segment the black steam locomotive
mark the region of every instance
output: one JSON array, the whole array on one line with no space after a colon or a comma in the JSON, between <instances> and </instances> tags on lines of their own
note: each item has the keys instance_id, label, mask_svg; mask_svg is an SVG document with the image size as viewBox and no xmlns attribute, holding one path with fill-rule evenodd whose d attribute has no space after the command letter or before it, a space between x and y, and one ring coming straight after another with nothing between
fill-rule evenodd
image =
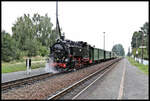
<instances>
[{"instance_id":1,"label":"black steam locomotive","mask_svg":"<svg viewBox=\"0 0 150 101\"><path fill-rule=\"evenodd\" d=\"M69 40L58 40L51 48L51 58L53 58L54 65L58 71L59 70L64 71L72 69L79 68L83 65L92 62L91 58L90 49L91 46L89 45L85 42L80 41L76 42Z\"/></svg>"},{"instance_id":2,"label":"black steam locomotive","mask_svg":"<svg viewBox=\"0 0 150 101\"><path fill-rule=\"evenodd\" d=\"M101 49L95 48L85 42L81 41L77 41L77 42L69 40L57 40L57 41L51 48L51 53L50 58L54 59L53 60L53 65L57 70L62 71L67 71L72 70L83 67L83 66L88 65L93 63L97 63L103 61L111 59L116 58L116 57L115 53L107 51Z\"/></svg>"}]
</instances>

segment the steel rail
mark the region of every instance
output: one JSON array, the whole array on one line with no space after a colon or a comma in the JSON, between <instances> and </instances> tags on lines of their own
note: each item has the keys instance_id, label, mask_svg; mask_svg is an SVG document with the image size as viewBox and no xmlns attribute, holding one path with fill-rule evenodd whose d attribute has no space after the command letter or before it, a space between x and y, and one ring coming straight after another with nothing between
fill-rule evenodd
<instances>
[{"instance_id":1,"label":"steel rail","mask_svg":"<svg viewBox=\"0 0 150 101\"><path fill-rule=\"evenodd\" d=\"M16 87L23 84L27 84L32 82L35 81L41 80L48 77L56 75L57 73L54 74L50 73L46 73L42 74L33 76L20 79L15 80L2 83L1 87L3 92L5 90L6 90L10 88Z\"/></svg>"}]
</instances>

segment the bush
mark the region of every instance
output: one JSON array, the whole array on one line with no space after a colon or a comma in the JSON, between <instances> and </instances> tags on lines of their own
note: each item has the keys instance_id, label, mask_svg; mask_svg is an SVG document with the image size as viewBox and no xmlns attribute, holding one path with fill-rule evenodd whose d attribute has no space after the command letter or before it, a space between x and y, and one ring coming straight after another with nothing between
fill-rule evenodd
<instances>
[{"instance_id":1,"label":"bush","mask_svg":"<svg viewBox=\"0 0 150 101\"><path fill-rule=\"evenodd\" d=\"M18 52L18 50L15 44L15 40L9 35L11 34L9 34L4 31L2 33L2 49L1 47L2 51L2 60L7 62L11 61L15 59L18 59L20 55L16 53Z\"/></svg>"},{"instance_id":2,"label":"bush","mask_svg":"<svg viewBox=\"0 0 150 101\"><path fill-rule=\"evenodd\" d=\"M45 56L49 54L49 53L48 49L44 46L41 46L39 50L40 56L44 57Z\"/></svg>"}]
</instances>

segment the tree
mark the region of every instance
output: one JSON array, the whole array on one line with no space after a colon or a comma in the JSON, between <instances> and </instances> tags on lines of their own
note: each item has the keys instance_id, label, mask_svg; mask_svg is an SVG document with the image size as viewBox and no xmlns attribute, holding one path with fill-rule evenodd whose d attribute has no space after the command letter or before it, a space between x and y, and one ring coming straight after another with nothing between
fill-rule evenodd
<instances>
[{"instance_id":1,"label":"tree","mask_svg":"<svg viewBox=\"0 0 150 101\"><path fill-rule=\"evenodd\" d=\"M142 31L144 35L144 44L146 47L146 51L145 49L146 53L147 54L143 54L147 56L145 57L144 58L148 57L147 58L148 60L149 50L149 23L147 21L141 28Z\"/></svg>"},{"instance_id":2,"label":"tree","mask_svg":"<svg viewBox=\"0 0 150 101\"><path fill-rule=\"evenodd\" d=\"M130 48L129 46L127 56L131 56L130 49Z\"/></svg>"},{"instance_id":3,"label":"tree","mask_svg":"<svg viewBox=\"0 0 150 101\"><path fill-rule=\"evenodd\" d=\"M140 46L146 46L146 49L143 49L143 53L144 58L147 59L148 59L149 52L148 48L149 50L149 41L148 43L149 37L149 32L148 34L149 30L149 24L147 21L141 28L141 30L137 31L134 32L132 38L131 44L132 50L132 54L137 57L141 58L142 54L141 56L142 52L141 51L142 49L139 49ZM138 51L138 54L136 54L136 51ZM142 40L143 38L143 42Z\"/></svg>"},{"instance_id":4,"label":"tree","mask_svg":"<svg viewBox=\"0 0 150 101\"><path fill-rule=\"evenodd\" d=\"M16 59L20 59L20 53L19 49L15 47L15 40L11 37L9 33L8 33L3 30L1 33L2 37L2 49L1 47L2 51L2 60L6 62L12 61L12 60Z\"/></svg>"},{"instance_id":5,"label":"tree","mask_svg":"<svg viewBox=\"0 0 150 101\"><path fill-rule=\"evenodd\" d=\"M150 34L148 33L149 31L149 23L147 21L141 28L141 30L146 34Z\"/></svg>"},{"instance_id":6,"label":"tree","mask_svg":"<svg viewBox=\"0 0 150 101\"><path fill-rule=\"evenodd\" d=\"M123 46L121 44L117 44L113 46L112 51L114 52L119 56L124 56L125 54Z\"/></svg>"},{"instance_id":7,"label":"tree","mask_svg":"<svg viewBox=\"0 0 150 101\"><path fill-rule=\"evenodd\" d=\"M44 57L44 56L48 56L49 50L48 51L47 47L43 46L41 46L39 50L40 54L40 55Z\"/></svg>"},{"instance_id":8,"label":"tree","mask_svg":"<svg viewBox=\"0 0 150 101\"><path fill-rule=\"evenodd\" d=\"M36 28L33 24L29 14L28 15L24 14L24 16L17 19L16 23L14 24L12 28L13 36L13 37L16 42L16 47L20 49L20 51L28 52L27 53L26 55L30 57L31 56L35 56L37 52L36 52L38 48L36 48L38 47L34 45L38 44L35 42L37 42L34 36L36 35Z\"/></svg>"},{"instance_id":9,"label":"tree","mask_svg":"<svg viewBox=\"0 0 150 101\"><path fill-rule=\"evenodd\" d=\"M22 17L18 18L15 24L14 24L12 28L13 36L14 40L15 38L16 44L17 46L20 50L25 51L27 50L27 46L26 44L27 42L25 41L29 41L31 42L33 38L34 40L35 30L36 30L35 27L34 27L29 15L28 13L28 15L24 14L24 17Z\"/></svg>"},{"instance_id":10,"label":"tree","mask_svg":"<svg viewBox=\"0 0 150 101\"><path fill-rule=\"evenodd\" d=\"M133 34L131 43L131 47L134 48L139 48L140 45L141 47L142 39L142 33L139 31L135 31Z\"/></svg>"},{"instance_id":11,"label":"tree","mask_svg":"<svg viewBox=\"0 0 150 101\"><path fill-rule=\"evenodd\" d=\"M13 25L12 29L13 35L14 40L15 38L16 44L16 48L17 46L20 50L26 52L24 53L28 53L26 55L31 57L32 56L40 55L42 51L40 51L40 49L43 45L46 49L50 48L48 47L53 44L56 40L57 36L55 32L55 28L54 31L52 28L53 24L51 22L50 18L49 18L46 13L45 16L41 16L37 13L31 18L29 14L24 14L24 16L23 17L19 17L14 25Z\"/></svg>"},{"instance_id":12,"label":"tree","mask_svg":"<svg viewBox=\"0 0 150 101\"><path fill-rule=\"evenodd\" d=\"M49 47L50 44L53 44L53 41L54 43L57 37L56 33L53 32L55 32L55 28L54 30L52 29L53 23L52 25L51 20L47 15L46 13L45 16L41 16L38 14L34 14L33 19L32 17L33 21L34 25L35 25L37 30L36 31L36 36L38 40L39 41L43 44L41 45L44 46Z\"/></svg>"}]
</instances>

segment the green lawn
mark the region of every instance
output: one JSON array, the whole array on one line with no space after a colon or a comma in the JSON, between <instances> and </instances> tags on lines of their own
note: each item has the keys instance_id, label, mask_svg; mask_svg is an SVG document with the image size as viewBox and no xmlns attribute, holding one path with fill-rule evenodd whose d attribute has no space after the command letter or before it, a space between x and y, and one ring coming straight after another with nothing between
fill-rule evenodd
<instances>
[{"instance_id":1,"label":"green lawn","mask_svg":"<svg viewBox=\"0 0 150 101\"><path fill-rule=\"evenodd\" d=\"M2 71L0 72L5 73L14 72L18 71L22 71L26 70L26 63L18 63L20 64L13 63L15 64L9 63L2 63L1 66L2 64L1 68L2 66ZM34 64L34 61L31 65L31 69L40 68L41 67L45 67L45 61L41 62L35 62Z\"/></svg>"},{"instance_id":2,"label":"green lawn","mask_svg":"<svg viewBox=\"0 0 150 101\"><path fill-rule=\"evenodd\" d=\"M139 69L144 73L147 74L149 73L148 69L149 69L148 65L141 64L137 62L132 58L131 57L127 57L127 58L131 64L135 66Z\"/></svg>"},{"instance_id":3,"label":"green lawn","mask_svg":"<svg viewBox=\"0 0 150 101\"><path fill-rule=\"evenodd\" d=\"M44 60L48 57L35 56L36 57L31 57L31 60L34 61L46 61ZM10 64L21 63L26 62L27 57L25 57L19 60L14 60L9 62ZM2 60L2 63L9 63L7 62L3 62Z\"/></svg>"}]
</instances>

